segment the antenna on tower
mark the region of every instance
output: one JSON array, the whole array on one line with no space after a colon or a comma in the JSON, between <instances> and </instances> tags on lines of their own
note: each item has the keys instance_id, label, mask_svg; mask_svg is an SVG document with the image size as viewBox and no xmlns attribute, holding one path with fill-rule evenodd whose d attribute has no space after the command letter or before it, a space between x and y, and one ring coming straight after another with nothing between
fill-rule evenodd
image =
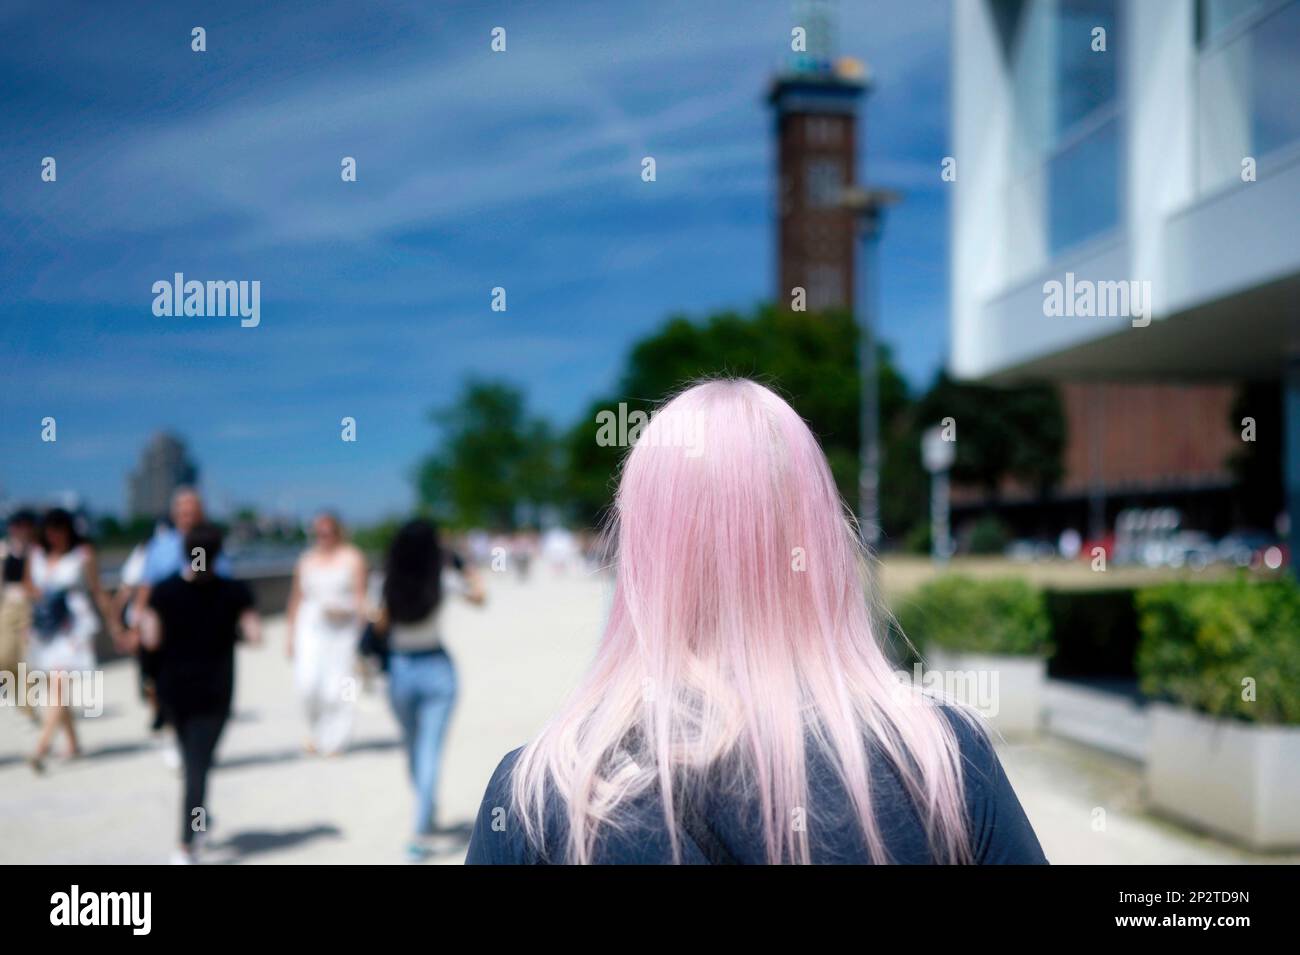
<instances>
[{"instance_id":1,"label":"antenna on tower","mask_svg":"<svg viewBox=\"0 0 1300 955\"><path fill-rule=\"evenodd\" d=\"M796 24L804 28L806 35L806 52L794 54L794 70L801 73L816 72L830 72L836 56L836 0L794 0L793 9Z\"/></svg>"}]
</instances>

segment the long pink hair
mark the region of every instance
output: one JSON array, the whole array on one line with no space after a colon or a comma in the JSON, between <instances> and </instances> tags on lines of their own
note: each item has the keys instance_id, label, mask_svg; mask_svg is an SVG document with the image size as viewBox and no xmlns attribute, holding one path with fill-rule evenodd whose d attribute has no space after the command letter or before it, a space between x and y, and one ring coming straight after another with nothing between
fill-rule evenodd
<instances>
[{"instance_id":1,"label":"long pink hair","mask_svg":"<svg viewBox=\"0 0 1300 955\"><path fill-rule=\"evenodd\" d=\"M951 725L934 702L902 684L875 638L866 582L867 560L816 439L799 415L775 393L749 380L712 380L688 388L657 411L624 461L609 536L615 553L617 574L611 612L592 667L571 697L520 755L512 778L513 796L530 843L545 846L555 798L562 799L567 862L591 862L603 827L620 827L630 803L651 792L661 801L675 859L682 843L675 802L684 796L683 782L724 766L730 792L741 790L759 811L768 862L810 862L807 769L811 746L819 748L841 778L873 861L889 862L872 803L870 744L894 765L917 809L937 860L965 861L969 858L958 745Z\"/></svg>"}]
</instances>

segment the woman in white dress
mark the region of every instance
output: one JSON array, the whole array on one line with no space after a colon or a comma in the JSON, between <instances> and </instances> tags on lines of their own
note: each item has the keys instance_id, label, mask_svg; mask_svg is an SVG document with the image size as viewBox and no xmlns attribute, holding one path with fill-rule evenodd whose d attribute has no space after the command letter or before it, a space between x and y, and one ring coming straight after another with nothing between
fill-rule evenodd
<instances>
[{"instance_id":1,"label":"woman in white dress","mask_svg":"<svg viewBox=\"0 0 1300 955\"><path fill-rule=\"evenodd\" d=\"M80 754L72 715L69 673L91 673L95 668L94 638L99 629L94 606L98 606L114 638L118 640L120 627L113 616L110 598L100 585L97 560L92 545L81 540L71 515L61 508L47 512L41 527L41 546L33 549L27 564L25 584L32 600L33 610L27 649L30 670L42 674L46 684L46 707L36 748L28 761L34 770L41 772L56 733L63 728L68 740L70 758Z\"/></svg>"},{"instance_id":2,"label":"woman in white dress","mask_svg":"<svg viewBox=\"0 0 1300 955\"><path fill-rule=\"evenodd\" d=\"M288 610L289 637L288 654L294 662L295 683L307 716L310 731L305 746L306 752L334 755L344 750L351 731L354 705L358 691L357 648L365 617L367 570L363 553L345 541L341 524L334 514L320 514L313 523L314 545L301 556L296 566Z\"/></svg>"}]
</instances>

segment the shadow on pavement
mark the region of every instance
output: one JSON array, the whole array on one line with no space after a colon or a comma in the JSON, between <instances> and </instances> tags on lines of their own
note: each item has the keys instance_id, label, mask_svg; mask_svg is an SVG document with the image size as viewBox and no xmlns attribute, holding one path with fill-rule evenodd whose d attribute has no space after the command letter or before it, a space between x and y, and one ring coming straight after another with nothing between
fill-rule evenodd
<instances>
[{"instance_id":1,"label":"shadow on pavement","mask_svg":"<svg viewBox=\"0 0 1300 955\"><path fill-rule=\"evenodd\" d=\"M158 750L158 744L146 739L137 741L116 743L103 745L84 751L78 760L92 761L109 758L134 755L141 752Z\"/></svg>"},{"instance_id":2,"label":"shadow on pavement","mask_svg":"<svg viewBox=\"0 0 1300 955\"><path fill-rule=\"evenodd\" d=\"M400 748L402 744L400 739L394 738L387 739L375 739L357 742L350 744L343 755L361 752L382 752Z\"/></svg>"},{"instance_id":3,"label":"shadow on pavement","mask_svg":"<svg viewBox=\"0 0 1300 955\"><path fill-rule=\"evenodd\" d=\"M24 763L26 759L26 754L22 753L12 753L8 754L0 755L0 768L19 765Z\"/></svg>"},{"instance_id":4,"label":"shadow on pavement","mask_svg":"<svg viewBox=\"0 0 1300 955\"><path fill-rule=\"evenodd\" d=\"M317 824L309 827L279 831L251 830L237 833L224 840L212 844L211 850L222 855L229 853L229 857L221 860L229 864L237 863L253 855L292 848L307 842L323 838L340 838L343 832L334 825Z\"/></svg>"},{"instance_id":5,"label":"shadow on pavement","mask_svg":"<svg viewBox=\"0 0 1300 955\"><path fill-rule=\"evenodd\" d=\"M473 823L463 822L450 826L438 827L432 835L432 846L427 861L444 858L448 856L464 856L467 849L473 830Z\"/></svg>"},{"instance_id":6,"label":"shadow on pavement","mask_svg":"<svg viewBox=\"0 0 1300 955\"><path fill-rule=\"evenodd\" d=\"M307 756L300 747L289 748L280 750L246 754L227 758L219 758L215 768L219 770L242 769L272 764L295 762L303 759L336 758L344 759L353 754L364 752L383 752L398 748L402 745L398 739L377 739L351 743L344 752L335 757Z\"/></svg>"}]
</instances>

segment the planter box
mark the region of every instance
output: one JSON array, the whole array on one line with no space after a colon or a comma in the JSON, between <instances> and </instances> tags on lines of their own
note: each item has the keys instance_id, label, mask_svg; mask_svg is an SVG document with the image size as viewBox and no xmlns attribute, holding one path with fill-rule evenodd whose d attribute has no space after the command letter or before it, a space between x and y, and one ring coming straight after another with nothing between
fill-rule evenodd
<instances>
[{"instance_id":1,"label":"planter box","mask_svg":"<svg viewBox=\"0 0 1300 955\"><path fill-rule=\"evenodd\" d=\"M982 654L951 651L936 647L927 652L927 671L943 671L943 687L957 699L975 706L984 713L993 727L1006 736L1022 736L1035 734L1039 729L1046 676L1046 661L1034 656Z\"/></svg>"},{"instance_id":2,"label":"planter box","mask_svg":"<svg viewBox=\"0 0 1300 955\"><path fill-rule=\"evenodd\" d=\"M1214 718L1185 708L1159 703L1151 705L1151 730L1146 775L1149 804L1159 812L1231 838L1259 852L1300 848L1300 727L1257 725Z\"/></svg>"}]
</instances>

